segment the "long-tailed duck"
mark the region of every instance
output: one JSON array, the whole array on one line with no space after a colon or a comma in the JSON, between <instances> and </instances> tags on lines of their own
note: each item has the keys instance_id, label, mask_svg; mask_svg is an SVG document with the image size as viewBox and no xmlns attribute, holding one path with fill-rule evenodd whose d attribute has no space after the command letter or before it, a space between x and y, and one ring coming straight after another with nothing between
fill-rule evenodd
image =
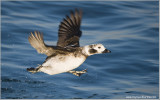
<instances>
[{"instance_id":1,"label":"long-tailed duck","mask_svg":"<svg viewBox=\"0 0 160 100\"><path fill-rule=\"evenodd\" d=\"M82 11L76 9L74 14L71 10L70 17L66 16L60 24L59 27L58 35L58 39L57 46L49 46L45 44L43 39L43 35L41 32L35 31L33 35L32 31L28 39L32 47L36 49L38 53L44 54L48 56L47 57L43 64L35 68L27 68L28 71L34 73L39 72L43 72L48 74L51 75L67 72L71 73L77 76L79 76L82 74L87 72L87 70L78 71L72 70L78 67L85 61L87 57L95 54L110 53L111 51L106 49L102 44L94 44L81 47L80 48L79 42L80 36L81 38L82 33L80 29L82 15Z\"/></svg>"}]
</instances>

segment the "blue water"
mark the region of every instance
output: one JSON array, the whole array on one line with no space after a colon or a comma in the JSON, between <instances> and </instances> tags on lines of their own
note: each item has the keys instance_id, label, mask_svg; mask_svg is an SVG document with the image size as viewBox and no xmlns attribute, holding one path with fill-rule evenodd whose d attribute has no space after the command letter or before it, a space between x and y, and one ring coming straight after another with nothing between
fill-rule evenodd
<instances>
[{"instance_id":1,"label":"blue water","mask_svg":"<svg viewBox=\"0 0 160 100\"><path fill-rule=\"evenodd\" d=\"M92 2L82 1L68 2L70 1L62 2L50 1L46 2L40 1L20 1L6 2L2 1L1 20L1 98L6 99L11 99L15 98L20 99L60 99L82 98L85 99L124 99L128 96L135 96L140 97L145 96L149 96L154 99L159 97L159 25L158 1L145 1L141 2L131 1L126 2L122 1L121 2L115 1L114 2L108 1L99 2L97 1ZM101 54L88 57L88 59L76 70L82 70L87 68L88 72L80 77L78 77L68 73L64 73L51 76L43 73L32 74L26 71L26 68L31 67L35 67L40 64L45 60L46 56L38 54L34 48L32 48L28 41L29 33L37 30L43 32L45 43L49 45L56 45L57 39L58 26L60 22L70 11L76 8L81 8L83 11L82 27L81 27L83 34L80 41L81 46L98 43L102 43L107 48L113 52L109 54Z\"/></svg>"}]
</instances>

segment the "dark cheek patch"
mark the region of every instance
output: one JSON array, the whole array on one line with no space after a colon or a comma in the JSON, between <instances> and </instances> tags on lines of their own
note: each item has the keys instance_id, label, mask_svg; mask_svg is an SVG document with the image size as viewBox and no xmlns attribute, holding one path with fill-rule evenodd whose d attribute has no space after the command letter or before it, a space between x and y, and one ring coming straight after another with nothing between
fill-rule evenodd
<instances>
[{"instance_id":1,"label":"dark cheek patch","mask_svg":"<svg viewBox=\"0 0 160 100\"><path fill-rule=\"evenodd\" d=\"M94 54L92 53L97 53L97 50L93 49L91 49L90 48L89 53Z\"/></svg>"}]
</instances>

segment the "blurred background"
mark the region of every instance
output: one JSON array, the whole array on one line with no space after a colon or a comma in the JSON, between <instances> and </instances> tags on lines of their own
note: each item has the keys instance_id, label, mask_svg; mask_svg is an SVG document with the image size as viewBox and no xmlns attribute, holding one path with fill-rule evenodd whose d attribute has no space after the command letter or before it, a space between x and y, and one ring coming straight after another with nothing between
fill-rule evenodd
<instances>
[{"instance_id":1,"label":"blurred background","mask_svg":"<svg viewBox=\"0 0 160 100\"><path fill-rule=\"evenodd\" d=\"M95 1L91 2L83 1L58 1L60 2L52 1L5 1L7 2L2 1L1 4L1 98L4 99L73 99L124 99L128 96L137 96L141 98L143 96L150 96L152 99L159 98L159 25L159 18L158 7L159 9L158 1L120 1L122 2L114 1ZM75 70L82 70L87 68L89 72L79 77L78 77L68 73L64 73L51 76L43 73L32 74L26 71L26 68L39 66L36 64L42 64L46 57L46 55L38 54L34 48L32 48L28 41L29 33L35 31L35 30L43 32L45 43L49 45L56 45L58 37L58 29L60 22L70 11L76 8L83 9L83 16L81 28L83 34L80 40L81 47L90 44L102 43L108 49L113 52L109 54L102 54L91 56L78 68Z\"/></svg>"}]
</instances>

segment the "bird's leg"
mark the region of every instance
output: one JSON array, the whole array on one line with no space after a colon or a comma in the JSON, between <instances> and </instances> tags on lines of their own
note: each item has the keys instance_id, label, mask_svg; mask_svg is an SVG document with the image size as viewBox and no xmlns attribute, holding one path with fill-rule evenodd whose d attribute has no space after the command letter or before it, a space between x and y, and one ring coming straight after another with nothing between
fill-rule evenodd
<instances>
[{"instance_id":1,"label":"bird's leg","mask_svg":"<svg viewBox=\"0 0 160 100\"><path fill-rule=\"evenodd\" d=\"M69 73L72 73L73 75L80 76L88 71L87 70L87 69L81 71L77 71L73 70L67 72Z\"/></svg>"},{"instance_id":2,"label":"bird's leg","mask_svg":"<svg viewBox=\"0 0 160 100\"><path fill-rule=\"evenodd\" d=\"M39 69L44 66L38 64L38 67L34 68L30 67L32 68L27 68L27 72L28 71L34 74L34 73L39 72L41 71Z\"/></svg>"}]
</instances>

